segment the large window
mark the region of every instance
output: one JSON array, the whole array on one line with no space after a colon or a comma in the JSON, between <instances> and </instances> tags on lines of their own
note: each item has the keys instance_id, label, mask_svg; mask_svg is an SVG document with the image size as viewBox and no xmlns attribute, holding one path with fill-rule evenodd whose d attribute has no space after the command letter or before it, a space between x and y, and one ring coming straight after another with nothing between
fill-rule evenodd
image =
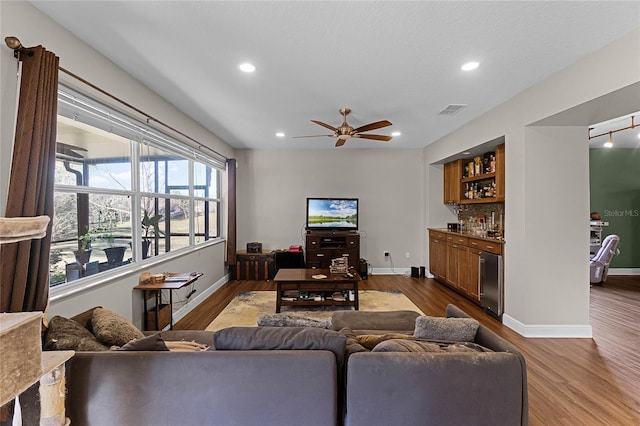
<instances>
[{"instance_id":1,"label":"large window","mask_svg":"<svg viewBox=\"0 0 640 426\"><path fill-rule=\"evenodd\" d=\"M50 262L50 285L55 286L139 262L174 251L187 248L220 236L220 176L224 161L208 157L195 149L61 85L59 92L59 107L55 180L53 229Z\"/></svg>"}]
</instances>

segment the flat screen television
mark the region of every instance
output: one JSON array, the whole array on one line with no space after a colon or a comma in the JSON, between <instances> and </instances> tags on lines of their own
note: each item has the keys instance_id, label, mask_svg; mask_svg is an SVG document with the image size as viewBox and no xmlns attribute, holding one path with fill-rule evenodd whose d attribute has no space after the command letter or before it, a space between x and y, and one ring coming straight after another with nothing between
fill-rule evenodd
<instances>
[{"instance_id":1,"label":"flat screen television","mask_svg":"<svg viewBox=\"0 0 640 426\"><path fill-rule=\"evenodd\" d=\"M310 230L334 230L339 231L354 230L358 229L358 198L307 198L306 213L306 228Z\"/></svg>"}]
</instances>

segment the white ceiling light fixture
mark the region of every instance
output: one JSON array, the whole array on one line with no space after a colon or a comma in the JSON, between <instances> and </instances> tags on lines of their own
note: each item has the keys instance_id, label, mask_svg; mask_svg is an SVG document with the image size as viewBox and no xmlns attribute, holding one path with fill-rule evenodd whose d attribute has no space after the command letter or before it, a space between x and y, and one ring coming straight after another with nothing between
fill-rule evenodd
<instances>
[{"instance_id":1,"label":"white ceiling light fixture","mask_svg":"<svg viewBox=\"0 0 640 426\"><path fill-rule=\"evenodd\" d=\"M612 132L609 132L609 140L606 142L605 142L603 146L607 148L611 148L613 147Z\"/></svg>"},{"instance_id":2,"label":"white ceiling light fixture","mask_svg":"<svg viewBox=\"0 0 640 426\"><path fill-rule=\"evenodd\" d=\"M461 70L466 71L471 71L477 69L479 66L479 62L473 61L471 61L466 63L461 66Z\"/></svg>"},{"instance_id":3,"label":"white ceiling light fixture","mask_svg":"<svg viewBox=\"0 0 640 426\"><path fill-rule=\"evenodd\" d=\"M400 136L402 133L399 131L395 131L391 133L391 136L396 137Z\"/></svg>"},{"instance_id":4,"label":"white ceiling light fixture","mask_svg":"<svg viewBox=\"0 0 640 426\"><path fill-rule=\"evenodd\" d=\"M255 71L256 69L256 68L253 64L249 63L243 63L239 65L239 69L244 72L247 73L251 73Z\"/></svg>"},{"instance_id":5,"label":"white ceiling light fixture","mask_svg":"<svg viewBox=\"0 0 640 426\"><path fill-rule=\"evenodd\" d=\"M280 138L281 138L285 137L285 133L283 132L276 132L276 134L275 135Z\"/></svg>"}]
</instances>

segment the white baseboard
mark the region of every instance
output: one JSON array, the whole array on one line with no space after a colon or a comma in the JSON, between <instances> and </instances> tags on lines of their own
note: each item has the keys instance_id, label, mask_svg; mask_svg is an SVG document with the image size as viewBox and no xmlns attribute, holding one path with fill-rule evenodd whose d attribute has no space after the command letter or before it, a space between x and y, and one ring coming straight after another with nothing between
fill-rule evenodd
<instances>
[{"instance_id":1,"label":"white baseboard","mask_svg":"<svg viewBox=\"0 0 640 426\"><path fill-rule=\"evenodd\" d=\"M640 275L640 268L610 268L608 274L611 275Z\"/></svg>"},{"instance_id":2,"label":"white baseboard","mask_svg":"<svg viewBox=\"0 0 640 426\"><path fill-rule=\"evenodd\" d=\"M524 337L531 338L592 338L592 329L591 325L567 325L545 324L537 324L531 325L525 324L503 313L503 324L515 331Z\"/></svg>"},{"instance_id":3,"label":"white baseboard","mask_svg":"<svg viewBox=\"0 0 640 426\"><path fill-rule=\"evenodd\" d=\"M228 282L230 277L229 274L226 274L216 282L205 290L197 296L191 299L183 306L175 312L173 314L173 322L174 324L184 317L192 310L205 300L226 283Z\"/></svg>"}]
</instances>

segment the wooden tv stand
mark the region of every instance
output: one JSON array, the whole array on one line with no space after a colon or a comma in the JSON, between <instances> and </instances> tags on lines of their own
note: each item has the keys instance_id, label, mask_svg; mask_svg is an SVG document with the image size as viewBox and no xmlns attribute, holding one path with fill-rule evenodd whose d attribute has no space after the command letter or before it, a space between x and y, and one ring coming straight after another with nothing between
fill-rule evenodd
<instances>
[{"instance_id":1,"label":"wooden tv stand","mask_svg":"<svg viewBox=\"0 0 640 426\"><path fill-rule=\"evenodd\" d=\"M307 268L317 268L328 269L332 259L343 257L347 257L349 265L357 271L360 255L360 235L355 231L308 230L306 233L306 264Z\"/></svg>"}]
</instances>

